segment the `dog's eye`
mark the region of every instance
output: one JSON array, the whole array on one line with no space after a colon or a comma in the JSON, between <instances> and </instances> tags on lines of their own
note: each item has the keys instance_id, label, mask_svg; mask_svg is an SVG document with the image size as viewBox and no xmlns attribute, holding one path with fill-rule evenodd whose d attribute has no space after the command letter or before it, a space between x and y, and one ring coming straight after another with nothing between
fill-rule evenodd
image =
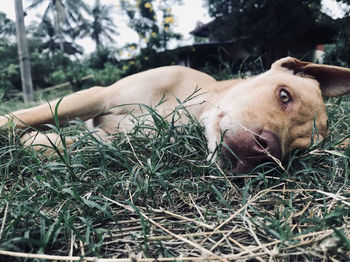
<instances>
[{"instance_id":1,"label":"dog's eye","mask_svg":"<svg viewBox=\"0 0 350 262\"><path fill-rule=\"evenodd\" d=\"M286 104L290 102L291 101L291 97L289 93L284 89L283 88L280 92L280 98L282 102L282 103Z\"/></svg>"}]
</instances>

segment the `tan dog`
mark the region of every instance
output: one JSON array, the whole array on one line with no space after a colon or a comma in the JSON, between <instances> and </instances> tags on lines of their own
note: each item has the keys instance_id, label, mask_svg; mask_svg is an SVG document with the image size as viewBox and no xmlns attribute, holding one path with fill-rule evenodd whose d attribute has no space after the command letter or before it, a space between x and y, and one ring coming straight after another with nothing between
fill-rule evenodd
<instances>
[{"instance_id":1,"label":"tan dog","mask_svg":"<svg viewBox=\"0 0 350 262\"><path fill-rule=\"evenodd\" d=\"M61 123L77 118L87 122L88 127L94 130L102 137L131 128L132 124L130 112L134 115L141 114L141 107L136 104L155 106L163 99L166 100L156 108L159 114L166 117L179 103L177 99L183 101L193 94L195 89L200 89L199 94L184 104L189 112L203 123L208 143L209 152L213 152L223 138L223 154L233 163L235 172L246 172L260 163L274 159L282 160L293 149L305 149L310 145L312 134L318 134L314 139L321 139L327 134L327 117L322 96L330 97L344 95L350 93L350 69L304 62L288 57L276 61L269 71L252 78L240 80L217 81L208 75L189 68L178 66L163 67L136 74L125 78L108 87L95 87L69 95L62 100L58 108L58 116ZM58 100L46 104L14 112L0 118L0 126L5 126L8 121L14 122L18 128L23 129L29 126L37 128L47 123L53 123L52 109L54 109ZM54 141L58 139L57 135L27 134L20 140L25 144L48 144L47 137ZM67 144L74 141L68 139ZM185 116L181 121L186 121Z\"/></svg>"}]
</instances>

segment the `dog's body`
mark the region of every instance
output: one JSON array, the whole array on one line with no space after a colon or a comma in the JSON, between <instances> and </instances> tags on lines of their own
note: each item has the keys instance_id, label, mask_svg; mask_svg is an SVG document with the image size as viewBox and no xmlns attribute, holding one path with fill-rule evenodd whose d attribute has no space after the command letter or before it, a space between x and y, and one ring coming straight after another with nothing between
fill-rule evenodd
<instances>
[{"instance_id":1,"label":"dog's body","mask_svg":"<svg viewBox=\"0 0 350 262\"><path fill-rule=\"evenodd\" d=\"M327 117L322 96L336 96L350 93L350 69L306 63L290 57L276 61L269 71L255 77L243 80L217 81L208 75L192 69L178 66L162 67L127 77L106 88L96 87L81 91L64 98L58 106L58 117L62 123L77 118L87 122L88 127L95 131L100 137L107 137L113 133L132 128L132 116L143 114L141 104L153 107L157 105L156 109L159 114L166 117L179 105L179 101L183 102L188 112L204 124L209 151L213 152L222 139L225 143L223 150L228 159L234 163L236 172L246 171L260 163L272 158L283 159L291 150L307 148L310 144L312 134L317 133L319 139L323 138L327 131ZM44 124L53 123L53 112L59 100L52 102L32 108L14 112L0 118L0 126L5 126L9 122L15 122L18 128L23 129L29 126L39 128ZM48 144L47 137L53 140L57 138L54 134L49 135L28 133L21 138L23 144ZM186 115L180 121L187 121ZM68 139L67 143L73 143Z\"/></svg>"}]
</instances>

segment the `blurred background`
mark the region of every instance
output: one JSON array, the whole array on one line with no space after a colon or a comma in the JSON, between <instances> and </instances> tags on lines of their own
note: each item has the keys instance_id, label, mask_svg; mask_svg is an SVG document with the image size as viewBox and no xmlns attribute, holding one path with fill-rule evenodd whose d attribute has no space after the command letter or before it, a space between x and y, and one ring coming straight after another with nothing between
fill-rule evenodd
<instances>
[{"instance_id":1,"label":"blurred background","mask_svg":"<svg viewBox=\"0 0 350 262\"><path fill-rule=\"evenodd\" d=\"M219 79L255 74L268 69L272 62L279 58L290 55L305 60L344 66L350 66L350 0L203 0L31 0L22 0L25 25L25 32L18 32L26 37L28 44L30 67L34 96L38 100L47 100L47 93L55 96L97 85L107 86L127 75L152 68L167 65L184 65L210 73ZM2 101L22 101L22 89L16 33L16 20L14 0L3 0L0 9L0 88Z\"/></svg>"}]
</instances>

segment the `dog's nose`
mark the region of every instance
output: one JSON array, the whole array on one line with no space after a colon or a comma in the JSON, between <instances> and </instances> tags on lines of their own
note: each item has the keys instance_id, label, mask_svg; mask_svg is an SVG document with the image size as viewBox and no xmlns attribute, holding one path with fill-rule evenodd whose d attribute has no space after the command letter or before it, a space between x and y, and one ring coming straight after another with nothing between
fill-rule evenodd
<instances>
[{"instance_id":1,"label":"dog's nose","mask_svg":"<svg viewBox=\"0 0 350 262\"><path fill-rule=\"evenodd\" d=\"M233 167L233 172L238 173L248 172L253 168L260 164L265 162L269 162L277 160L281 160L282 156L281 144L278 137L270 131L264 130L253 131L247 130L249 131L241 131L234 134L229 133L224 136L224 143L222 150L224 157L232 163Z\"/></svg>"}]
</instances>

